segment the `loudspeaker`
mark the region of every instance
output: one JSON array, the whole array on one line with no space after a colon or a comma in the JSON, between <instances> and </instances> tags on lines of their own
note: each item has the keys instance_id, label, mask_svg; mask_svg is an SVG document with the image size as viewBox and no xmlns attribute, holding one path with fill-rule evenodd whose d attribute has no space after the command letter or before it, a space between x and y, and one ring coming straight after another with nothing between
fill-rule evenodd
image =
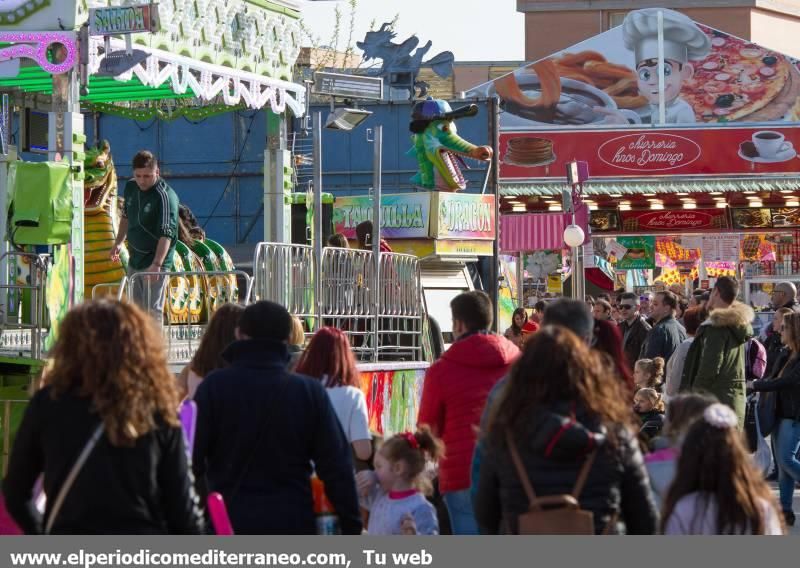
<instances>
[{"instance_id":1,"label":"loudspeaker","mask_svg":"<svg viewBox=\"0 0 800 568\"><path fill-rule=\"evenodd\" d=\"M307 211L305 203L293 203L291 206L291 240L292 244L310 245L311 228L307 224ZM323 245L333 233L333 224L332 217L333 207L332 203L323 203L322 208L322 233Z\"/></svg>"}]
</instances>

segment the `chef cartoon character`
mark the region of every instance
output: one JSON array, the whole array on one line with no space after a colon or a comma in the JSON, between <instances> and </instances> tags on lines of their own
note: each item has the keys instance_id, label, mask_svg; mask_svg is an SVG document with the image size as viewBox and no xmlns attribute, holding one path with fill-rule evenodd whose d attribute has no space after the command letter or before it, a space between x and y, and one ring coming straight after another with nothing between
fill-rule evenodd
<instances>
[{"instance_id":1,"label":"chef cartoon character","mask_svg":"<svg viewBox=\"0 0 800 568\"><path fill-rule=\"evenodd\" d=\"M696 118L693 108L679 96L682 85L694 76L694 67L690 62L704 59L711 51L710 38L688 17L678 12L666 9L650 8L629 12L622 24L623 38L626 48L634 52L638 85L641 95L647 98L650 106L650 122L658 122L659 105L658 40L658 12L663 12L664 58L664 95L667 124L696 123ZM608 112L609 116L606 122L618 122L617 117ZM647 117L643 117L643 121L647 122Z\"/></svg>"}]
</instances>

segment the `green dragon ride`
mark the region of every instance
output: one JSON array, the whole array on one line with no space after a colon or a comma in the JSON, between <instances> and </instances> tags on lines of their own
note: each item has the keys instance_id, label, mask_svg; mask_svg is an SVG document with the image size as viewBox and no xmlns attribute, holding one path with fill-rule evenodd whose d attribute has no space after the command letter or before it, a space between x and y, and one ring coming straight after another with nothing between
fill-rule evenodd
<instances>
[{"instance_id":1,"label":"green dragon ride","mask_svg":"<svg viewBox=\"0 0 800 568\"><path fill-rule=\"evenodd\" d=\"M458 135L455 120L462 118L475 116L478 112L478 105L470 105L452 110L447 101L430 98L424 101L417 102L413 108L410 128L414 145L408 154L416 157L420 171L410 180L414 185L428 190L459 191L466 188L466 180L459 165L465 165L462 157L483 161L490 161L493 152L490 146L477 146L465 140Z\"/></svg>"}]
</instances>

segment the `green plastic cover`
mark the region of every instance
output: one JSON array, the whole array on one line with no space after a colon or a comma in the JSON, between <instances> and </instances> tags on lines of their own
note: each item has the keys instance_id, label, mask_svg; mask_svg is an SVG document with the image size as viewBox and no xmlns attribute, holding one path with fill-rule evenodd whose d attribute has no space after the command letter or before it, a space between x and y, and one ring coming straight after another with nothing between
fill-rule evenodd
<instances>
[{"instance_id":1,"label":"green plastic cover","mask_svg":"<svg viewBox=\"0 0 800 568\"><path fill-rule=\"evenodd\" d=\"M290 194L289 198L290 204L298 204L305 205L307 198L307 194L298 192ZM321 198L323 204L334 204L334 198L333 194L329 193L323 192Z\"/></svg>"},{"instance_id":2,"label":"green plastic cover","mask_svg":"<svg viewBox=\"0 0 800 568\"><path fill-rule=\"evenodd\" d=\"M19 245L48 245L65 244L70 242L72 214L72 200L70 180L71 173L69 164L49 162L14 162L10 165L12 178L10 201L12 215L9 230L14 242Z\"/></svg>"}]
</instances>

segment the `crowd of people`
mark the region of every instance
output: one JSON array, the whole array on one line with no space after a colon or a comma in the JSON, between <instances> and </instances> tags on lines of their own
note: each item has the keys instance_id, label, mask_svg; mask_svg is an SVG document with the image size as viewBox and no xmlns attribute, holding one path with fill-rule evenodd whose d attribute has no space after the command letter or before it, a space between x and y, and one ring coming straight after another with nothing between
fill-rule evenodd
<instances>
[{"instance_id":1,"label":"crowd of people","mask_svg":"<svg viewBox=\"0 0 800 568\"><path fill-rule=\"evenodd\" d=\"M761 352L752 341L753 310L737 301L738 282L721 276L711 290L683 298L670 289L642 295L624 293L588 301L561 299L515 312L512 327L503 335L492 333L494 307L485 292L462 293L450 303L454 344L425 372L415 429L379 439L371 432L367 404L348 335L328 326L305 338L302 325L280 305L262 301L246 306L227 305L216 312L192 361L176 378L168 369L164 346L150 316L133 305L106 299L87 302L73 309L62 324L50 364L31 400L17 434L3 486L7 511L25 533L154 533L197 534L215 531L205 506L210 494L221 494L236 534L313 534L320 531L314 484L323 487L327 513L335 515L338 533L355 534L503 534L782 534L794 521L792 495L800 474L800 314L793 285L776 287L776 318ZM746 392L758 393L764 432L773 442L780 497L776 501L743 436ZM196 403L196 432L188 448L177 413L184 399ZM766 360L760 376L750 354L764 352ZM40 478L46 501L43 507L37 485Z\"/></svg>"}]
</instances>

